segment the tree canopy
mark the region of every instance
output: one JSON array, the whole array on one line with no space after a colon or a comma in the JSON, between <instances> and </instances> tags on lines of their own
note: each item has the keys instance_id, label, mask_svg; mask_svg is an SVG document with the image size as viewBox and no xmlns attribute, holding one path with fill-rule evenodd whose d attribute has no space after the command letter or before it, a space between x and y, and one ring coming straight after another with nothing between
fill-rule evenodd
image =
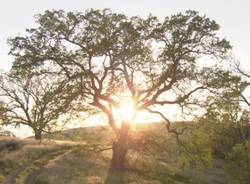
<instances>
[{"instance_id":1,"label":"tree canopy","mask_svg":"<svg viewBox=\"0 0 250 184\"><path fill-rule=\"evenodd\" d=\"M38 28L27 30L28 35L24 37L19 36L8 41L12 47L11 52L16 58L12 69L19 73L35 71L63 74L70 79L77 78L81 92L85 99L85 103L98 108L107 115L111 126L115 128L114 118L112 117L111 108L118 105L124 96L132 98L138 110L149 110L153 105L181 104L188 100L198 90L221 87L226 81L221 82L220 76L228 74L221 69L212 67L199 68L196 60L206 55L215 59L223 58L231 47L228 41L219 38L216 34L219 28L218 24L214 21L193 11L189 11L168 17L162 22L152 15L147 18L133 17L129 18L124 15L113 13L109 10L89 10L84 13L76 12L67 12L61 11L47 11L43 14L37 16Z\"/></svg>"}]
</instances>

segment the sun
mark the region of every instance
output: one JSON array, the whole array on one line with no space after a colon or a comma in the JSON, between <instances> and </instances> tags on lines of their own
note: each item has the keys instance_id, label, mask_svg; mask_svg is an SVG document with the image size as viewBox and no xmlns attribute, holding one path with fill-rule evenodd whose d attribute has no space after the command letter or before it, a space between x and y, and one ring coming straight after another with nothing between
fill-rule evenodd
<instances>
[{"instance_id":1,"label":"sun","mask_svg":"<svg viewBox=\"0 0 250 184\"><path fill-rule=\"evenodd\" d=\"M114 115L115 113L116 119L117 119L121 122L132 123L136 116L136 115L138 112L135 107L133 100L124 100L122 101L121 101L117 107L113 110Z\"/></svg>"},{"instance_id":2,"label":"sun","mask_svg":"<svg viewBox=\"0 0 250 184\"><path fill-rule=\"evenodd\" d=\"M159 115L152 114L145 110L138 110L135 103L132 99L128 98L124 98L120 100L119 104L115 107L112 110L116 125L119 127L124 123L128 123L129 124L133 127L134 125L141 124L153 123L162 121L162 119ZM180 119L178 115L180 110L176 107L169 106L165 108L165 109L161 107L157 109L157 108L155 109L161 112L172 120L173 119Z\"/></svg>"}]
</instances>

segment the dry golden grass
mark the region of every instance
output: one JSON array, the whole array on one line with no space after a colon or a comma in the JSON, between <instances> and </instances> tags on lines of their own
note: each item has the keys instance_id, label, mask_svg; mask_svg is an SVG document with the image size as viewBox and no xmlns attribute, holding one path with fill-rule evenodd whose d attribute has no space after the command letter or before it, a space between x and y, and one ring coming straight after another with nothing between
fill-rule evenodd
<instances>
[{"instance_id":1,"label":"dry golden grass","mask_svg":"<svg viewBox=\"0 0 250 184\"><path fill-rule=\"evenodd\" d=\"M122 174L117 175L109 172L109 164L111 157L111 150L100 152L90 151L88 145L93 143L102 144L109 142L112 138L106 130L101 128L90 128L69 130L60 134L47 136L42 142L31 139L6 138L0 137L0 147L2 146L0 153L0 183L7 184L85 184L148 184L163 184L167 183L174 184L221 184L225 183L223 179L223 172L221 168L212 168L209 170L196 172L192 171L177 172L175 156L174 141L171 141L170 136L164 136L164 139L160 140L164 132L160 125L140 125L133 130L135 138L140 139L142 134L146 134L156 130L157 134L151 134L154 139L158 140L160 144L164 143L168 150L157 152L157 145L153 147L160 156L155 156L149 153L145 154L144 150L131 151L128 156L129 160L127 164L128 170ZM55 139L60 137L60 141Z\"/></svg>"}]
</instances>

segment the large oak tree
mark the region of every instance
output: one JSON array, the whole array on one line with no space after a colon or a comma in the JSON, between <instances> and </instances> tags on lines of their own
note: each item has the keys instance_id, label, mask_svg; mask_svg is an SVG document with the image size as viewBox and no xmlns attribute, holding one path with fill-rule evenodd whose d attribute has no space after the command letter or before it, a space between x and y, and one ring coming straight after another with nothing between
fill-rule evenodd
<instances>
[{"instance_id":1,"label":"large oak tree","mask_svg":"<svg viewBox=\"0 0 250 184\"><path fill-rule=\"evenodd\" d=\"M47 11L37 16L38 27L27 30L27 36L19 36L9 40L11 47L10 53L16 57L12 69L18 76L26 73L55 72L70 80L78 80L75 86L80 92L83 104L98 110L106 115L108 123L116 136L116 140L113 144L113 155L111 163L111 168L116 171L123 171L126 154L129 148L129 132L131 124L136 117L136 114L129 118L119 120L113 110L126 101L132 101L135 109L139 111L147 111L160 117L166 125L167 130L177 135L178 131L171 127L171 122L162 110L170 105L178 105L182 107L197 104L202 94L206 96L210 92L218 92L222 90L230 90L230 73L214 64L222 61L231 47L228 41L217 36L219 25L214 21L193 11L189 11L168 17L161 21L156 17L150 15L146 18L134 17L114 13L109 10L94 10L90 9L83 13L79 12ZM197 64L203 59L203 64Z\"/></svg>"}]
</instances>

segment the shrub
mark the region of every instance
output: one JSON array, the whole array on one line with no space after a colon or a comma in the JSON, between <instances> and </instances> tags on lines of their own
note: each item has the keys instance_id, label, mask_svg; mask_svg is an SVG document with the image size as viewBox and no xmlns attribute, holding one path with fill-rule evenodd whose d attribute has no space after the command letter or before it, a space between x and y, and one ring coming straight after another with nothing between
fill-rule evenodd
<instances>
[{"instance_id":1,"label":"shrub","mask_svg":"<svg viewBox=\"0 0 250 184\"><path fill-rule=\"evenodd\" d=\"M229 179L230 181L228 182L235 184L249 184L250 178L250 140L247 140L240 144L235 145L232 150L227 156L227 161L226 170L229 174L230 178Z\"/></svg>"}]
</instances>

